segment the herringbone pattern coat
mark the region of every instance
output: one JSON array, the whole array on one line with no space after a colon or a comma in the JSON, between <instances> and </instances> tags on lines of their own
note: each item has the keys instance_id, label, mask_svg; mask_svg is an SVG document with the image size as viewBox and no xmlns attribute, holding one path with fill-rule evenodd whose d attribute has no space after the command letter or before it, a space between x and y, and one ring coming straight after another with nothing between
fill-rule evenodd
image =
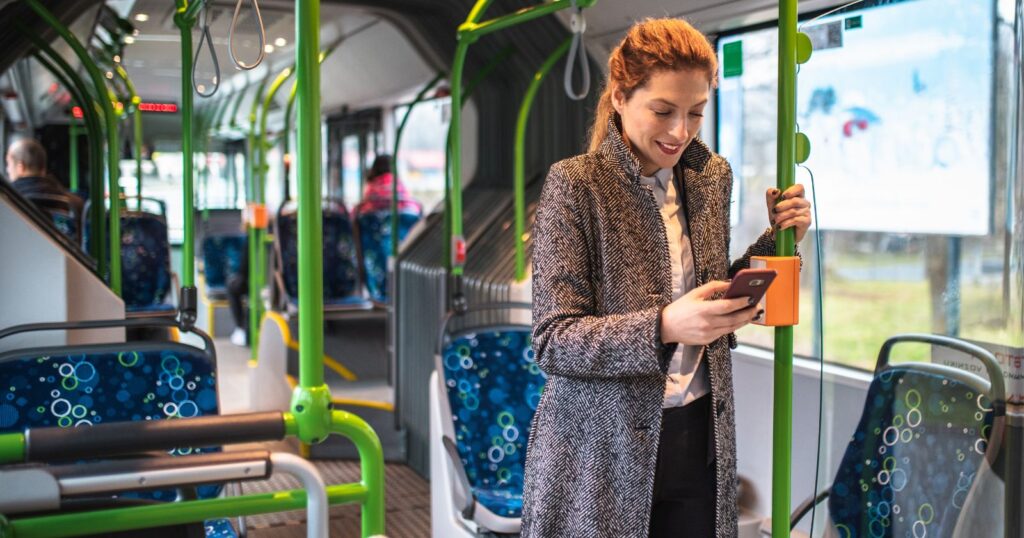
<instances>
[{"instance_id":1,"label":"herringbone pattern coat","mask_svg":"<svg viewBox=\"0 0 1024 538\"><path fill-rule=\"evenodd\" d=\"M667 368L675 346L660 343L660 310L671 301L671 268L665 229L652 191L640 183L640 165L611 121L608 136L599 151L560 161L552 166L543 189L534 230L533 279L533 342L538 364L549 377L532 424L525 471L523 538L582 537L647 537ZM729 264L731 171L726 161L695 139L684 152L675 174L683 180L697 285L728 276L749 265L749 255L774 255L774 239L767 230L736 263ZM733 334L711 343L704 352L710 377L718 485L716 523L719 538L737 535L735 424L730 345L736 347Z\"/></svg>"}]
</instances>

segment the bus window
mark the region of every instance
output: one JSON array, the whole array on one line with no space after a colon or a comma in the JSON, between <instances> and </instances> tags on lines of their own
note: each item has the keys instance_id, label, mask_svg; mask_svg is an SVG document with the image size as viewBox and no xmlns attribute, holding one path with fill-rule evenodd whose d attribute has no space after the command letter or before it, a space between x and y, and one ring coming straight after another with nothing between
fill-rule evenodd
<instances>
[{"instance_id":1,"label":"bus window","mask_svg":"<svg viewBox=\"0 0 1024 538\"><path fill-rule=\"evenodd\" d=\"M443 199L444 191L445 142L448 130L450 98L445 97L421 103L414 108L404 129L398 155L397 166L400 180L414 199L421 204L427 214ZM394 113L395 125L399 123L406 114L407 106L395 107Z\"/></svg>"},{"instance_id":2,"label":"bus window","mask_svg":"<svg viewBox=\"0 0 1024 538\"><path fill-rule=\"evenodd\" d=\"M822 242L825 360L870 370L884 338L899 332L924 332L956 336L996 346L1021 346L1019 330L1014 334L1009 288L1014 272L1010 254L1012 229L1008 224L1008 145L1014 139L1007 120L1012 102L1007 73L1012 63L1013 2L942 0L920 0L909 2L871 2L802 24L815 46L812 60L799 68L797 91L799 129L810 138L811 152L805 168L797 168L797 180L810 190L813 172ZM755 28L720 34L717 45L722 68L717 100L717 149L734 168L732 258L737 257L766 227L765 191L776 183L777 29ZM796 330L796 353L816 357L817 268L813 233L798 245L802 253L801 330ZM772 331L752 326L739 331L743 343L771 347ZM916 359L927 360L924 346Z\"/></svg>"}]
</instances>

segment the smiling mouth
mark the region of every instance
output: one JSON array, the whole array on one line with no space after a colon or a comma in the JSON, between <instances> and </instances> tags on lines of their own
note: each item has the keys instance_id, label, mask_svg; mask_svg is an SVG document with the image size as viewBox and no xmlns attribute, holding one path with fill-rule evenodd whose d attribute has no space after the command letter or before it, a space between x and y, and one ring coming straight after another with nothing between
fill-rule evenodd
<instances>
[{"instance_id":1,"label":"smiling mouth","mask_svg":"<svg viewBox=\"0 0 1024 538\"><path fill-rule=\"evenodd\" d=\"M682 148L682 144L675 144L675 145L658 142L656 140L656 144L660 150L664 153L668 155L673 155L679 152Z\"/></svg>"}]
</instances>

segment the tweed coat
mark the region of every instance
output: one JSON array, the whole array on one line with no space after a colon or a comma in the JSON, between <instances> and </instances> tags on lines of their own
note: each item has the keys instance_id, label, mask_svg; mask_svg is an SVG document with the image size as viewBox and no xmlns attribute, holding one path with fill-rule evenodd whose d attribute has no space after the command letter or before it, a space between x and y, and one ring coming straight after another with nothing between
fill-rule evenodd
<instances>
[{"instance_id":1,"label":"tweed coat","mask_svg":"<svg viewBox=\"0 0 1024 538\"><path fill-rule=\"evenodd\" d=\"M538 365L549 376L532 423L525 468L522 536L526 538L575 537L646 537L648 532L667 369L676 344L664 345L660 339L660 311L672 300L671 265L665 229L653 192L641 183L640 163L624 141L614 119L600 150L561 161L551 167L543 189L534 228L533 277L533 344ZM768 229L739 261L729 264L731 170L727 162L696 138L685 150L674 173L682 179L697 285L728 276L749 265L750 255L774 255L774 238ZM710 379L717 474L716 527L719 538L737 536L735 422L730 347L735 347L735 335L726 335L705 347L704 354Z\"/></svg>"}]
</instances>

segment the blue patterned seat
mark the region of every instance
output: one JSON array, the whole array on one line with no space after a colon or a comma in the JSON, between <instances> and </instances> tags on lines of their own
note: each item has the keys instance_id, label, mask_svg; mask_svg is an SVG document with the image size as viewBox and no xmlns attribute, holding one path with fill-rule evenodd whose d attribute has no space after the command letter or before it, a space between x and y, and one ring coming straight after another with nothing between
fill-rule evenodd
<instances>
[{"instance_id":1,"label":"blue patterned seat","mask_svg":"<svg viewBox=\"0 0 1024 538\"><path fill-rule=\"evenodd\" d=\"M39 427L87 428L99 423L183 418L217 414L219 408L214 360L199 350L182 344L168 343L159 346L140 344L136 351L113 352L106 349L90 352L66 354L10 353L0 362L0 433L17 432ZM125 494L121 496L167 501L176 500L177 491L169 489ZM227 520L209 520L205 524L209 536L235 536L224 532L232 527ZM197 488L198 498L213 498L220 494L220 485L206 485ZM221 449L183 447L170 452L176 455L211 452ZM218 534L209 534L211 528Z\"/></svg>"},{"instance_id":2,"label":"blue patterned seat","mask_svg":"<svg viewBox=\"0 0 1024 538\"><path fill-rule=\"evenodd\" d=\"M207 296L212 297L223 297L226 293L227 281L230 275L238 273L241 269L243 257L248 255L247 244L247 236L243 234L207 236L203 239L201 249Z\"/></svg>"},{"instance_id":3,"label":"blue patterned seat","mask_svg":"<svg viewBox=\"0 0 1024 538\"><path fill-rule=\"evenodd\" d=\"M133 313L172 312L175 307L164 302L171 286L170 251L166 222L162 218L152 214L140 212L126 212L121 219L122 296L125 302L126 310Z\"/></svg>"},{"instance_id":4,"label":"blue patterned seat","mask_svg":"<svg viewBox=\"0 0 1024 538\"><path fill-rule=\"evenodd\" d=\"M78 225L76 217L71 214L61 212L51 211L49 214L56 228L64 235L77 244L79 239L78 230Z\"/></svg>"},{"instance_id":5,"label":"blue patterned seat","mask_svg":"<svg viewBox=\"0 0 1024 538\"><path fill-rule=\"evenodd\" d=\"M986 452L993 422L992 408L983 386L962 375L944 375L940 366L910 364L885 367L873 378L859 424L848 446L831 489L828 505L833 524L841 537L950 536L972 483Z\"/></svg>"},{"instance_id":6,"label":"blue patterned seat","mask_svg":"<svg viewBox=\"0 0 1024 538\"><path fill-rule=\"evenodd\" d=\"M358 280L356 261L356 252L352 226L348 215L343 207L332 205L323 209L323 286L325 306L342 305L362 301L361 297L356 296ZM298 303L298 258L297 213L283 211L278 214L275 227L277 246L279 250L281 275L288 301L293 305Z\"/></svg>"},{"instance_id":7,"label":"blue patterned seat","mask_svg":"<svg viewBox=\"0 0 1024 538\"><path fill-rule=\"evenodd\" d=\"M476 501L498 516L518 519L522 511L523 475L529 428L545 382L545 377L535 362L529 327L509 327L491 332L460 333L447 339L441 352L438 372L443 374L457 450Z\"/></svg>"},{"instance_id":8,"label":"blue patterned seat","mask_svg":"<svg viewBox=\"0 0 1024 538\"><path fill-rule=\"evenodd\" d=\"M391 211L383 210L369 211L357 214L357 220L366 288L372 300L383 303L387 301L387 262L391 248ZM420 220L420 211L416 208L406 208L398 213L399 244L403 241L410 230Z\"/></svg>"}]
</instances>

